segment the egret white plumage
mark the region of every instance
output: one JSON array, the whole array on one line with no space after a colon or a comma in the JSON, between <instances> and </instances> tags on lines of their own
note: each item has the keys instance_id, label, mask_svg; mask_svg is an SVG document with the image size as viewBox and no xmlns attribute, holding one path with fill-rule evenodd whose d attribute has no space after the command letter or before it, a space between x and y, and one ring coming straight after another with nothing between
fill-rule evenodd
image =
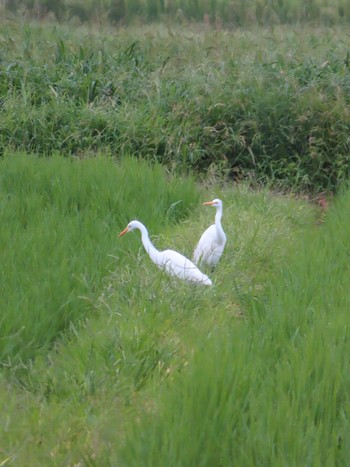
<instances>
[{"instance_id":1,"label":"egret white plumage","mask_svg":"<svg viewBox=\"0 0 350 467\"><path fill-rule=\"evenodd\" d=\"M171 276L176 276L182 280L205 285L212 285L212 282L209 277L201 272L192 261L175 251L171 250L158 251L150 241L148 232L145 226L140 221L135 220L130 222L127 226L119 235L121 236L135 229L141 230L141 237L144 248L153 262Z\"/></svg>"},{"instance_id":2,"label":"egret white plumage","mask_svg":"<svg viewBox=\"0 0 350 467\"><path fill-rule=\"evenodd\" d=\"M216 207L215 223L208 227L202 235L194 251L193 260L195 264L206 264L213 267L217 264L224 250L227 238L222 226L221 221L223 209L223 202L219 199L215 199L212 201L203 203L203 205L212 206Z\"/></svg>"}]
</instances>

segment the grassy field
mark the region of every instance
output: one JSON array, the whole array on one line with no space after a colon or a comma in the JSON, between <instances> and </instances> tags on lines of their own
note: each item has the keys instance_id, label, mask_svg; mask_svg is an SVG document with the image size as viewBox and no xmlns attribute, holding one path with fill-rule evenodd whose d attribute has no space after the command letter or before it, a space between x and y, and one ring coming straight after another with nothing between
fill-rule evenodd
<instances>
[{"instance_id":1,"label":"grassy field","mask_svg":"<svg viewBox=\"0 0 350 467\"><path fill-rule=\"evenodd\" d=\"M15 295L8 286L2 288L19 306L4 316L3 322L24 325L27 343L13 333L10 337L12 357L3 361L0 384L1 398L1 460L5 465L72 464L95 465L220 465L282 464L345 462L349 454L347 379L349 284L349 226L344 220L350 201L348 192L338 198L320 225L318 208L305 201L264 191L252 191L246 186L211 184L199 191L191 180L170 179L159 167L148 168L131 159L118 164L108 159L78 160L28 158L17 155L2 161L3 182L2 203L9 202L14 191L32 204L28 225L18 222L21 218L15 209L3 209L17 221L17 252L36 254L26 275L30 285ZM117 234L133 216L141 218L148 226L159 249L168 246L190 255L203 229L213 220L213 210L199 204L218 195L224 200L224 226L229 238L224 257L212 277L215 286L204 290L172 280L156 269L142 249L138 234L117 239ZM48 303L47 284L52 276L46 271L44 281L39 261L56 260L55 247L75 264L74 276L83 270L89 286L72 278L69 268L58 270L53 282L63 301L68 289L59 287L68 279L73 304L67 326L61 329L65 310L59 301ZM48 237L55 242L46 244L45 234L52 211L62 213ZM14 258L14 248L2 248L2 264L9 255ZM72 226L79 215L79 243ZM81 293L89 294L89 300L79 299ZM28 237L36 240L28 248ZM152 197L143 193L152 188ZM31 308L19 305L32 302ZM18 275L24 269L18 264Z\"/></svg>"},{"instance_id":2,"label":"grassy field","mask_svg":"<svg viewBox=\"0 0 350 467\"><path fill-rule=\"evenodd\" d=\"M257 296L250 294L244 302L244 321L220 329L212 327L208 334L196 337L196 349L191 363L161 394L159 406L144 415L129 436L124 453L125 465L213 466L220 465L346 465L350 450L349 363L350 344L349 339L350 230L349 223L344 221L344 213L350 210L350 193L346 192L337 202L322 228L314 226L303 232L293 244L283 262L275 262L272 268L273 273L263 285L264 291ZM224 301L218 307L225 307Z\"/></svg>"},{"instance_id":3,"label":"grassy field","mask_svg":"<svg viewBox=\"0 0 350 467\"><path fill-rule=\"evenodd\" d=\"M141 158L159 161L183 173L192 170L206 172L210 166L236 179L247 177L273 181L285 186L312 191L335 190L349 176L350 128L348 84L350 40L346 28L297 27L227 31L213 29L209 26L189 28L162 25L133 28L72 28L66 25L39 23L24 23L17 21L2 21L0 76L0 103L4 111L0 113L0 155L10 149L46 154L79 155L101 151L119 155L137 154Z\"/></svg>"},{"instance_id":4,"label":"grassy field","mask_svg":"<svg viewBox=\"0 0 350 467\"><path fill-rule=\"evenodd\" d=\"M253 192L244 187L228 187L212 186L201 194L191 180L175 179L170 183L168 177L158 166L152 169L130 159L118 164L106 158L71 161L60 158L40 159L14 155L1 161L3 211L8 226L13 225L2 238L3 290L2 356L4 366L1 379L1 455L6 464L33 465L52 461L58 465L80 462L113 465L124 442L125 431L134 419L157 405L158 392L187 367L194 354L216 335L225 336L229 329L239 333L247 319L253 327L256 323L245 304L260 294L276 265L281 263L294 234L314 222L315 212L307 203L271 194L267 191ZM149 228L158 247L170 246L190 256L202 231L213 219L213 210L201 206L199 201L212 198L214 194L223 198L225 205L225 227L230 239L224 258L213 277L215 285L210 291L189 286L170 279L154 267L143 251L138 234L118 239L117 234L132 217L140 217ZM25 224L21 217L27 206L31 207ZM14 241L18 248L9 247L9 241ZM192 222L183 218L191 212ZM27 267L23 268L23 258L27 258ZM11 323L14 328L6 336Z\"/></svg>"},{"instance_id":5,"label":"grassy field","mask_svg":"<svg viewBox=\"0 0 350 467\"><path fill-rule=\"evenodd\" d=\"M19 360L28 360L41 350L45 351L60 332L73 325L85 316L88 310L93 312L105 275L121 261L117 252L117 235L121 226L129 221L129 216L143 218L150 228L179 220L186 215L191 204L198 199L193 181L182 179L173 180L158 166L151 169L135 159L125 159L118 164L105 157L83 160L65 160L58 156L47 159L16 154L0 160L0 221L5 228L1 229L1 284L3 292L1 296L2 323L0 333L0 358L11 366Z\"/></svg>"},{"instance_id":6,"label":"grassy field","mask_svg":"<svg viewBox=\"0 0 350 467\"><path fill-rule=\"evenodd\" d=\"M220 29L168 26L92 30L45 23L22 23L18 20L2 22L0 74L0 265L0 466L158 466L347 465L350 454L349 428L349 312L350 257L349 124L348 99L349 39L344 29L290 28L228 32ZM201 204L219 196L224 202L223 225L229 241L216 271L204 270L213 280L213 287L197 287L172 279L156 268L142 247L139 231L120 238L118 234L133 218L144 222L157 249L174 248L190 258L202 232L213 222L215 210ZM338 190L325 211L311 201L310 193L327 189ZM309 190L308 196L296 192L297 187Z\"/></svg>"}]
</instances>

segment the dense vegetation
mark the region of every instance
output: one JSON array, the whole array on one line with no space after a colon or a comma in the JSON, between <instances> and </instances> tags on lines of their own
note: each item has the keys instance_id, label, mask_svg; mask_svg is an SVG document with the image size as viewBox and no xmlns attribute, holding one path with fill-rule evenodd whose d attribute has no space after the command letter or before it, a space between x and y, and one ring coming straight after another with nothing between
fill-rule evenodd
<instances>
[{"instance_id":1,"label":"dense vegetation","mask_svg":"<svg viewBox=\"0 0 350 467\"><path fill-rule=\"evenodd\" d=\"M350 454L349 369L350 195L347 185L350 172L350 41L346 29L293 26L246 30L223 30L222 23L246 24L258 20L271 26L297 19L329 23L349 21L348 5L340 0L326 10L326 2L314 0L301 7L298 2L255 2L215 1L207 2L39 1L17 1L5 3L6 8L42 16L61 19L72 18L71 24L26 22L18 17L1 21L0 46L0 325L0 466L76 465L99 466L158 466L347 465ZM118 234L132 218L145 222L158 249L170 247L190 257L203 230L213 221L215 209L200 204L217 196L225 202L223 223L228 239L223 257L214 271L203 269L213 279L213 287L201 288L168 277L151 262L141 245L139 232L118 238ZM310 197L276 189L280 186L311 191L338 190L334 198L317 206L309 202ZM178 7L177 25L140 26L152 4L155 16L170 17ZM137 28L107 27L107 22L139 22ZM178 23L204 17L204 24L185 28ZM80 15L96 27L75 27ZM267 187L250 181L269 181ZM124 9L122 18L112 17Z\"/></svg>"},{"instance_id":2,"label":"dense vegetation","mask_svg":"<svg viewBox=\"0 0 350 467\"><path fill-rule=\"evenodd\" d=\"M15 154L1 161L3 224L12 228L2 230L2 330L13 330L1 338L3 367L0 374L0 452L3 465L168 465L224 465L281 464L322 463L345 465L350 453L347 435L349 428L348 374L349 280L350 231L343 214L350 210L350 193L340 195L320 225L315 223L317 210L305 201L274 195L266 190L252 192L246 185L221 187L215 184L200 193L191 180L171 178L159 167L150 168L130 158L118 164L109 159L30 158ZM158 248L169 246L190 256L202 230L213 220L213 209L199 205L201 200L221 196L225 203L224 226L229 238L225 253L212 278L215 286L204 290L172 280L156 269L144 252L137 233L118 239L117 234L131 217L140 217L148 226ZM191 222L184 218L191 211Z\"/></svg>"},{"instance_id":3,"label":"dense vegetation","mask_svg":"<svg viewBox=\"0 0 350 467\"><path fill-rule=\"evenodd\" d=\"M175 376L171 386L162 395L158 414L144 414L141 424L136 424L125 449L125 465L214 466L291 465L347 465L349 453L350 408L349 401L350 367L349 313L350 305L350 226L343 217L350 209L350 192L339 198L323 229L313 228L297 240L283 266L277 263L273 268L275 274L269 282L264 284L264 291L258 298L251 293L245 299L246 321L218 331L214 329L198 346L191 364L180 376Z\"/></svg>"},{"instance_id":4,"label":"dense vegetation","mask_svg":"<svg viewBox=\"0 0 350 467\"><path fill-rule=\"evenodd\" d=\"M135 217L142 217L151 229L171 222L178 221L185 216L189 209L189 204L197 199L193 180L167 179L160 167L147 168L146 164L130 159L124 160L117 165L110 159L65 160L58 156L45 160L18 154L0 161L0 220L3 227L0 232L1 287L3 291L0 300L1 315L0 342L0 361L7 361L10 366L36 356L38 352L45 351L61 331L81 320L93 308L105 277L110 269L120 264L116 242L118 232L121 226ZM153 196L158 202L152 202Z\"/></svg>"},{"instance_id":5,"label":"dense vegetation","mask_svg":"<svg viewBox=\"0 0 350 467\"><path fill-rule=\"evenodd\" d=\"M350 22L350 8L348 0L310 0L306 1L298 0L251 0L247 1L237 0L5 0L4 4L7 11L21 11L27 15L44 17L51 16L60 21L65 20L72 20L85 22L90 21L128 23L137 21L142 22L161 20L169 20L181 23L185 21L204 21L213 23L217 25L244 26L260 25L265 26L280 24L316 22L322 24L329 25Z\"/></svg>"},{"instance_id":6,"label":"dense vegetation","mask_svg":"<svg viewBox=\"0 0 350 467\"><path fill-rule=\"evenodd\" d=\"M0 153L9 148L48 154L58 151L63 155L79 155L103 150L117 155L130 154L164 163L181 170L193 169L203 171L212 165L237 177L252 175L257 178L280 180L290 186L315 190L334 189L349 176L350 133L349 100L350 67L349 63L350 41L344 30L294 29L225 32L210 30L196 33L177 28L167 29L163 27L92 31L79 28L75 33L66 27L17 24L10 22L3 25L1 40L0 86Z\"/></svg>"}]
</instances>

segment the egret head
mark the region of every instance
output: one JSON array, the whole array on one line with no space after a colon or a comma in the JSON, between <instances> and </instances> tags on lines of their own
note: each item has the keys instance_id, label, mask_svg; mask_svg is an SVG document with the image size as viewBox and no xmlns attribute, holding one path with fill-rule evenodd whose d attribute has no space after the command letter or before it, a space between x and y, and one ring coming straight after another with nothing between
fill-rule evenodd
<instances>
[{"instance_id":1,"label":"egret head","mask_svg":"<svg viewBox=\"0 0 350 467\"><path fill-rule=\"evenodd\" d=\"M131 221L124 230L119 233L119 237L123 236L124 235L129 232L133 231L136 228L141 228L139 227L140 223L139 222L135 220L136 221Z\"/></svg>"},{"instance_id":2,"label":"egret head","mask_svg":"<svg viewBox=\"0 0 350 467\"><path fill-rule=\"evenodd\" d=\"M208 202L204 202L203 205L205 205L217 207L222 207L222 201L219 199L215 199L213 200Z\"/></svg>"}]
</instances>

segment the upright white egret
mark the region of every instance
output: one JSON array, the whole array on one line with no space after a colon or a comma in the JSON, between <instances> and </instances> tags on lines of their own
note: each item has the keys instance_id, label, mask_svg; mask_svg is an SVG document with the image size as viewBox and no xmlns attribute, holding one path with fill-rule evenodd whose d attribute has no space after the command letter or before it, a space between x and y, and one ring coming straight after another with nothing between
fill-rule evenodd
<instances>
[{"instance_id":1,"label":"upright white egret","mask_svg":"<svg viewBox=\"0 0 350 467\"><path fill-rule=\"evenodd\" d=\"M215 199L212 201L203 203L203 205L212 206L216 207L215 224L212 224L202 235L195 249L193 256L193 260L195 264L206 264L213 267L217 264L224 250L226 242L226 235L221 224L223 205L221 199Z\"/></svg>"},{"instance_id":2,"label":"upright white egret","mask_svg":"<svg viewBox=\"0 0 350 467\"><path fill-rule=\"evenodd\" d=\"M152 261L160 268L164 270L170 275L179 277L180 279L191 282L206 285L212 285L212 282L207 275L203 274L196 266L194 263L187 258L176 251L170 250L161 251L157 250L151 242L146 227L140 222L136 220L130 222L127 226L119 235L119 237L135 229L141 230L141 237L144 248L149 255Z\"/></svg>"}]
</instances>

